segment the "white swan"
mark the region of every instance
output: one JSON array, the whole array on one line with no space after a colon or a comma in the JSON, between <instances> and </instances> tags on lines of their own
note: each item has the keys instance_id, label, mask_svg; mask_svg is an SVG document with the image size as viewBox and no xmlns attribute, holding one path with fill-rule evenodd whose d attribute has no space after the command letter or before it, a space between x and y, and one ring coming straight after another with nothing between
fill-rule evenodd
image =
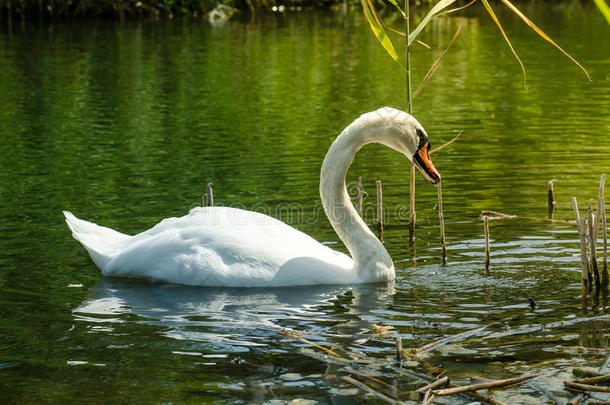
<instances>
[{"instance_id":1,"label":"white swan","mask_svg":"<svg viewBox=\"0 0 610 405\"><path fill-rule=\"evenodd\" d=\"M224 207L200 207L192 209L189 214L180 218L165 219L149 230L134 236L129 236L77 218L69 212L64 213L73 237L81 243L105 276L132 277L179 284L203 286L251 287L365 283L392 280L395 274L392 260L383 246L359 216L351 203L345 184L346 174L358 150L366 144L377 142L396 150L414 161L426 178L435 185L440 179L440 175L430 160L428 138L423 128L410 114L387 107L363 115L350 124L335 140L326 155L321 168L320 194L326 215L353 258L328 248L307 235L274 218L259 213Z\"/></svg>"}]
</instances>

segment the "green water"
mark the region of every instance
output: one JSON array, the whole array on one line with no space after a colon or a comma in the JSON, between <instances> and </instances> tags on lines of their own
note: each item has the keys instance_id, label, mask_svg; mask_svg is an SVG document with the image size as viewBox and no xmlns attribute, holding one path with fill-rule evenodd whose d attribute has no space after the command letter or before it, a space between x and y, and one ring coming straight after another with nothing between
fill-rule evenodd
<instances>
[{"instance_id":1,"label":"green water","mask_svg":"<svg viewBox=\"0 0 610 405\"><path fill-rule=\"evenodd\" d=\"M414 47L412 59L415 88L461 24L462 32L433 78L414 101L414 112L436 147L463 131L458 141L432 157L442 176L449 265L441 266L435 188L417 175L418 228L413 246L408 241L408 161L382 146L367 146L358 156L347 178L351 189L360 175L366 192L365 220L375 226L375 180L382 180L386 216L385 244L397 268L397 281L390 285L264 289L210 289L105 280L64 224L61 210L129 234L143 231L165 217L182 215L201 203L207 181L213 183L216 204L255 209L277 217L340 250L345 250L319 210L318 175L322 158L336 134L360 114L385 105L404 108L404 73L383 52L357 10L349 13L312 12L238 19L217 28L198 20L155 23L89 23L36 27L0 27L0 393L1 403L259 403L300 398L338 404L378 402L344 382L345 366L305 343L280 334L283 328L295 329L395 387L372 386L405 400L418 383L391 370L395 334L400 333L405 347L419 347L439 337L459 333L520 313L516 318L496 324L466 343L450 345L428 354L425 361L463 384L471 377L504 378L565 368L535 382L563 401L573 396L562 388L573 367L600 367L606 358L610 325L606 298L581 300L577 235L573 224L532 219L547 219L546 181L557 178L555 219L572 220L571 196L577 196L582 207L597 195L598 177L610 167L610 29L595 9L573 5L524 4L525 12L588 69L593 81L499 5L496 10L527 68L528 90L523 87L521 71L480 3L475 9L436 20L420 38L433 48ZM478 216L483 209L530 217L491 222L492 270L486 276L483 265L483 228ZM510 403L537 403L545 397L530 384L493 394ZM394 326L389 339L371 333L371 324ZM422 364L407 363L406 369L425 374ZM529 311L528 296L537 301L536 311ZM444 402L466 403L470 400L453 397Z\"/></svg>"}]
</instances>

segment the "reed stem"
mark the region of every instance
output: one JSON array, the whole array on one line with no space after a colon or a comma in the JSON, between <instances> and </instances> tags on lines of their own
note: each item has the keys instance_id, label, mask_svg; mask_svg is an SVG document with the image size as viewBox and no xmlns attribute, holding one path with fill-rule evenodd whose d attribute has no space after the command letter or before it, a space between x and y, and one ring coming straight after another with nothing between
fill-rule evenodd
<instances>
[{"instance_id":1,"label":"reed stem","mask_svg":"<svg viewBox=\"0 0 610 405\"><path fill-rule=\"evenodd\" d=\"M604 194L605 188L605 174L602 174L600 180L597 214L600 216L602 229L603 243L603 260L602 283L603 286L608 286L609 279L608 275L607 258L607 230L605 208Z\"/></svg>"},{"instance_id":2,"label":"reed stem","mask_svg":"<svg viewBox=\"0 0 610 405\"><path fill-rule=\"evenodd\" d=\"M412 115L413 114L413 110L411 94L411 75L410 52L409 36L410 32L410 0L405 0L404 10L405 14L405 47L406 69L406 88L407 108L407 112ZM416 222L415 199L415 166L412 162L410 174L410 238L413 239L414 235Z\"/></svg>"},{"instance_id":3,"label":"reed stem","mask_svg":"<svg viewBox=\"0 0 610 405\"><path fill-rule=\"evenodd\" d=\"M483 218L484 222L485 245L485 268L487 272L489 271L490 263L490 253L489 232L489 218L486 216Z\"/></svg>"},{"instance_id":4,"label":"reed stem","mask_svg":"<svg viewBox=\"0 0 610 405\"><path fill-rule=\"evenodd\" d=\"M588 293L588 268L589 268L587 256L586 245L586 238L584 224L583 225L584 220L580 217L578 209L578 205L576 197L572 197L572 203L574 211L576 223L580 239L581 259L581 272L582 286L583 296Z\"/></svg>"},{"instance_id":5,"label":"reed stem","mask_svg":"<svg viewBox=\"0 0 610 405\"><path fill-rule=\"evenodd\" d=\"M446 265L446 247L445 232L443 212L442 197L442 181L439 181L438 186L438 211L440 226L441 243L442 253L442 261L443 265Z\"/></svg>"},{"instance_id":6,"label":"reed stem","mask_svg":"<svg viewBox=\"0 0 610 405\"><path fill-rule=\"evenodd\" d=\"M597 234L597 230L599 227L599 222L598 215L594 220L593 214L592 203L590 203L588 209L588 230L589 240L590 262L589 260L590 267L590 271L593 275L595 280L595 284L598 289L600 286L600 281L598 265L597 260L596 250Z\"/></svg>"}]
</instances>

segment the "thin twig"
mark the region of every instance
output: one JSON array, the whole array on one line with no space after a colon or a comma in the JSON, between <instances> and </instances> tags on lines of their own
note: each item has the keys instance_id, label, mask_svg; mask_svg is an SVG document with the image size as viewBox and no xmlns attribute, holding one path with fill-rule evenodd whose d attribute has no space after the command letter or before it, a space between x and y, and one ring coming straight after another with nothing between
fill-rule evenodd
<instances>
[{"instance_id":1,"label":"thin twig","mask_svg":"<svg viewBox=\"0 0 610 405\"><path fill-rule=\"evenodd\" d=\"M421 91L424 88L428 81L434 74L438 69L443 58L446 54L457 38L461 30L461 25L458 25L456 32L445 50L441 54L437 59L431 66L420 84L413 94L412 98L415 98Z\"/></svg>"},{"instance_id":2,"label":"thin twig","mask_svg":"<svg viewBox=\"0 0 610 405\"><path fill-rule=\"evenodd\" d=\"M525 376L508 379L489 382L485 383L473 384L466 386L461 386L440 390L434 390L433 393L438 396L442 396L455 394L470 391L474 391L493 388L506 386L511 385L530 380L539 376L539 374L535 374L533 375Z\"/></svg>"},{"instance_id":3,"label":"thin twig","mask_svg":"<svg viewBox=\"0 0 610 405\"><path fill-rule=\"evenodd\" d=\"M444 144L430 151L429 154L431 155L439 151L447 146L451 144L462 134L463 130L462 128L457 135L452 139Z\"/></svg>"}]
</instances>

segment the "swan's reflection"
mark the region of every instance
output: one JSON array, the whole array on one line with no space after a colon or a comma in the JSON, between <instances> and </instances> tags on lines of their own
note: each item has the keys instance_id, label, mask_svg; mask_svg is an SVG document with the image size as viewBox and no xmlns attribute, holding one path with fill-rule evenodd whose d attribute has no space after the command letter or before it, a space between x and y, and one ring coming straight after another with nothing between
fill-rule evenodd
<instances>
[{"instance_id":1,"label":"swan's reflection","mask_svg":"<svg viewBox=\"0 0 610 405\"><path fill-rule=\"evenodd\" d=\"M206 288L171 285L155 285L123 280L102 279L92 289L90 297L73 311L76 319L85 322L106 324L132 322L158 326L160 334L174 339L206 342L233 350L239 350L239 346L259 346L268 344L269 336L274 336L284 327L318 334L354 333L364 326L379 321L381 310L386 308L394 292L392 284L357 286L324 286L271 288Z\"/></svg>"}]
</instances>

